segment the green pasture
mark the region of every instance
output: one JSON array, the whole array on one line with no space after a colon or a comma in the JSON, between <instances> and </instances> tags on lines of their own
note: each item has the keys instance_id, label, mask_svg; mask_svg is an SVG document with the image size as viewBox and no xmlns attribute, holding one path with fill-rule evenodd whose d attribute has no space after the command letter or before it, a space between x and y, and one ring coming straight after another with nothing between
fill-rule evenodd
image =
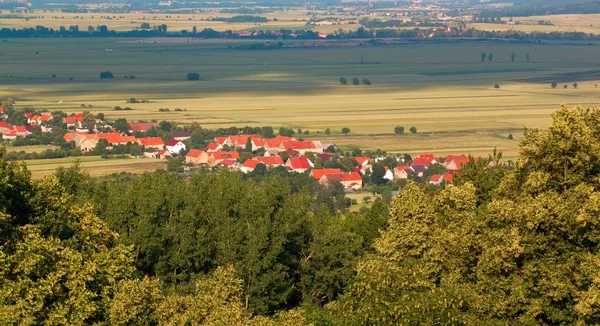
<instances>
[{"instance_id":1,"label":"green pasture","mask_svg":"<svg viewBox=\"0 0 600 326\"><path fill-rule=\"evenodd\" d=\"M129 120L168 120L183 123L199 122L206 128L252 125L286 126L310 131L308 138L327 140L323 132L327 127L332 130L331 141L341 144L357 144L366 149L380 148L394 152L470 153L483 156L496 146L512 157L517 155L517 140L524 126L542 128L548 125L551 113L561 105L596 105L600 100L600 91L596 88L600 75L597 66L598 47L594 45L527 44L489 43L389 45L385 46L327 46L319 41L284 41L285 46L305 46L278 50L237 50L228 48L249 42L225 42L176 39L120 39L0 39L0 98L12 97L19 105L51 110L80 111L104 112L106 117L114 119L123 117ZM418 127L418 135L393 136L393 128L397 125ZM353 77L367 78L374 84L356 86L350 85ZM187 72L200 72L201 81L186 81ZM111 71L116 78L109 80L99 79L99 73L106 70ZM144 104L125 104L130 97L152 101ZM495 54L492 62L481 62L481 52ZM112 111L116 105L132 107L132 111ZM351 128L350 136L341 135L341 127ZM345 76L349 85L339 85L339 76ZM560 83L556 90L549 87L552 79ZM516 62L511 62L510 55L514 51L517 55ZM125 75L136 75L136 80L124 79ZM169 108L171 112L158 112L159 108ZM508 141L507 135L512 134L516 140ZM575 81L579 86L576 90L571 86ZM530 53L530 63L524 59Z\"/></svg>"}]
</instances>

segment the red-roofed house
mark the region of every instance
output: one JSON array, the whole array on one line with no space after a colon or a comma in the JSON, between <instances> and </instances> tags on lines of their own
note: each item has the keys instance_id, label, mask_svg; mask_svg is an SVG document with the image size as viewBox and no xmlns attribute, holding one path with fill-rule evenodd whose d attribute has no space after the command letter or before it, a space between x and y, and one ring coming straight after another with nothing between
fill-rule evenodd
<instances>
[{"instance_id":1,"label":"red-roofed house","mask_svg":"<svg viewBox=\"0 0 600 326\"><path fill-rule=\"evenodd\" d=\"M121 134L117 133L97 133L98 138L100 139L104 139L112 146L121 145L125 145L128 143L136 143L137 139L133 136L122 136Z\"/></svg>"},{"instance_id":2,"label":"red-roofed house","mask_svg":"<svg viewBox=\"0 0 600 326\"><path fill-rule=\"evenodd\" d=\"M299 157L290 157L285 164L285 167L289 170L296 172L302 173L311 168L315 166L314 165L308 158L301 156Z\"/></svg>"},{"instance_id":3,"label":"red-roofed house","mask_svg":"<svg viewBox=\"0 0 600 326\"><path fill-rule=\"evenodd\" d=\"M226 145L226 143L228 139L228 137L215 137L215 139L214 139L216 143L222 145Z\"/></svg>"},{"instance_id":4,"label":"red-roofed house","mask_svg":"<svg viewBox=\"0 0 600 326\"><path fill-rule=\"evenodd\" d=\"M259 164L263 164L268 167L272 167L283 166L284 163L281 157L277 156L270 157L257 157L250 159L246 160L241 167L241 172L248 173L254 170L255 167Z\"/></svg>"},{"instance_id":5,"label":"red-roofed house","mask_svg":"<svg viewBox=\"0 0 600 326\"><path fill-rule=\"evenodd\" d=\"M186 145L181 141L176 139L172 139L166 143L166 148L171 154L175 155L180 153L181 151L186 149Z\"/></svg>"},{"instance_id":6,"label":"red-roofed house","mask_svg":"<svg viewBox=\"0 0 600 326\"><path fill-rule=\"evenodd\" d=\"M445 180L444 175L434 174L430 179L428 183L431 185L441 185L444 181Z\"/></svg>"},{"instance_id":7,"label":"red-roofed house","mask_svg":"<svg viewBox=\"0 0 600 326\"><path fill-rule=\"evenodd\" d=\"M17 133L15 129L10 129L12 130L7 130L2 134L2 138L8 140L12 140L16 139L17 135Z\"/></svg>"},{"instance_id":8,"label":"red-roofed house","mask_svg":"<svg viewBox=\"0 0 600 326\"><path fill-rule=\"evenodd\" d=\"M450 172L444 175L444 179L447 181L445 182L452 183L453 179L453 172Z\"/></svg>"},{"instance_id":9,"label":"red-roofed house","mask_svg":"<svg viewBox=\"0 0 600 326\"><path fill-rule=\"evenodd\" d=\"M128 133L139 132L146 132L154 128L156 129L159 128L159 123L129 123Z\"/></svg>"},{"instance_id":10,"label":"red-roofed house","mask_svg":"<svg viewBox=\"0 0 600 326\"><path fill-rule=\"evenodd\" d=\"M147 138L138 138L137 141L138 144L145 147L145 148L149 148L164 149L164 144L165 146L163 139L159 137L151 137Z\"/></svg>"},{"instance_id":11,"label":"red-roofed house","mask_svg":"<svg viewBox=\"0 0 600 326\"><path fill-rule=\"evenodd\" d=\"M205 152L200 150L194 149L192 149L187 153L185 162L189 164L197 165L204 164L208 164L209 158L208 153Z\"/></svg>"},{"instance_id":12,"label":"red-roofed house","mask_svg":"<svg viewBox=\"0 0 600 326\"><path fill-rule=\"evenodd\" d=\"M83 127L82 123L83 119L83 114L81 113L79 113L68 117L65 117L63 120L67 127L67 128L72 127L79 128Z\"/></svg>"},{"instance_id":13,"label":"red-roofed house","mask_svg":"<svg viewBox=\"0 0 600 326\"><path fill-rule=\"evenodd\" d=\"M310 175L319 181L322 185L330 185L336 182L340 182L345 189L354 191L362 189L362 178L359 172L342 172L341 169L315 169L317 170L312 170Z\"/></svg>"},{"instance_id":14,"label":"red-roofed house","mask_svg":"<svg viewBox=\"0 0 600 326\"><path fill-rule=\"evenodd\" d=\"M208 163L212 165L216 165L221 163L223 160L230 159L239 159L240 157L238 152L236 151L217 151L219 152L214 152L208 153Z\"/></svg>"},{"instance_id":15,"label":"red-roofed house","mask_svg":"<svg viewBox=\"0 0 600 326\"><path fill-rule=\"evenodd\" d=\"M466 156L448 155L444 160L443 166L447 168L446 169L450 171L457 171L461 169L461 166L468 163L470 159Z\"/></svg>"},{"instance_id":16,"label":"red-roofed house","mask_svg":"<svg viewBox=\"0 0 600 326\"><path fill-rule=\"evenodd\" d=\"M320 180L324 175L330 175L328 174L337 175L341 175L342 173L341 169L337 168L335 169L315 169L310 172L310 176L314 177L316 180Z\"/></svg>"},{"instance_id":17,"label":"red-roofed house","mask_svg":"<svg viewBox=\"0 0 600 326\"><path fill-rule=\"evenodd\" d=\"M17 136L23 136L23 137L31 134L30 128L26 126L16 126L15 128Z\"/></svg>"},{"instance_id":18,"label":"red-roofed house","mask_svg":"<svg viewBox=\"0 0 600 326\"><path fill-rule=\"evenodd\" d=\"M412 165L422 165L427 167L431 164L435 164L440 162L435 158L436 157L432 154L420 154L413 160Z\"/></svg>"},{"instance_id":19,"label":"red-roofed house","mask_svg":"<svg viewBox=\"0 0 600 326\"><path fill-rule=\"evenodd\" d=\"M400 166L396 166L396 168L394 170L394 178L397 179L407 179L410 174L414 173L414 171L407 165L402 165Z\"/></svg>"},{"instance_id":20,"label":"red-roofed house","mask_svg":"<svg viewBox=\"0 0 600 326\"><path fill-rule=\"evenodd\" d=\"M221 144L217 143L211 143L206 146L206 151L209 152L216 152L222 150L223 146Z\"/></svg>"},{"instance_id":21,"label":"red-roofed house","mask_svg":"<svg viewBox=\"0 0 600 326\"><path fill-rule=\"evenodd\" d=\"M355 161L360 165L358 166L365 166L369 164L371 160L369 157L355 157Z\"/></svg>"}]
</instances>

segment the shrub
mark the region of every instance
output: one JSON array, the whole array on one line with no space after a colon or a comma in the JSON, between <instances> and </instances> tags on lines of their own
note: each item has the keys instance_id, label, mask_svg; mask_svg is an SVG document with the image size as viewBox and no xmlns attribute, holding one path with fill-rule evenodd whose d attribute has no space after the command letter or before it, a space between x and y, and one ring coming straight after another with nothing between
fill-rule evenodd
<instances>
[{"instance_id":1,"label":"shrub","mask_svg":"<svg viewBox=\"0 0 600 326\"><path fill-rule=\"evenodd\" d=\"M363 84L367 85L371 85L371 84L370 80L365 78L365 79L362 80Z\"/></svg>"},{"instance_id":2,"label":"shrub","mask_svg":"<svg viewBox=\"0 0 600 326\"><path fill-rule=\"evenodd\" d=\"M187 80L193 81L194 80L198 80L200 79L200 75L198 73L194 72L189 72L187 75Z\"/></svg>"},{"instance_id":3,"label":"shrub","mask_svg":"<svg viewBox=\"0 0 600 326\"><path fill-rule=\"evenodd\" d=\"M108 71L105 71L100 73L100 78L107 79L111 79L115 77L113 75L112 72Z\"/></svg>"},{"instance_id":4,"label":"shrub","mask_svg":"<svg viewBox=\"0 0 600 326\"><path fill-rule=\"evenodd\" d=\"M346 85L347 83L347 81L345 77L340 77L339 80L341 85Z\"/></svg>"},{"instance_id":5,"label":"shrub","mask_svg":"<svg viewBox=\"0 0 600 326\"><path fill-rule=\"evenodd\" d=\"M413 126L409 129L412 134L416 134L417 132L417 128L414 126Z\"/></svg>"},{"instance_id":6,"label":"shrub","mask_svg":"<svg viewBox=\"0 0 600 326\"><path fill-rule=\"evenodd\" d=\"M499 84L495 84L494 87L495 89L499 89L500 87L500 85Z\"/></svg>"},{"instance_id":7,"label":"shrub","mask_svg":"<svg viewBox=\"0 0 600 326\"><path fill-rule=\"evenodd\" d=\"M556 88L557 86L557 82L552 82L551 85L552 88Z\"/></svg>"},{"instance_id":8,"label":"shrub","mask_svg":"<svg viewBox=\"0 0 600 326\"><path fill-rule=\"evenodd\" d=\"M509 134L508 137L509 140L513 140L513 135L511 134Z\"/></svg>"},{"instance_id":9,"label":"shrub","mask_svg":"<svg viewBox=\"0 0 600 326\"><path fill-rule=\"evenodd\" d=\"M353 79L353 85L359 85L360 83L360 82L359 78L355 77Z\"/></svg>"}]
</instances>

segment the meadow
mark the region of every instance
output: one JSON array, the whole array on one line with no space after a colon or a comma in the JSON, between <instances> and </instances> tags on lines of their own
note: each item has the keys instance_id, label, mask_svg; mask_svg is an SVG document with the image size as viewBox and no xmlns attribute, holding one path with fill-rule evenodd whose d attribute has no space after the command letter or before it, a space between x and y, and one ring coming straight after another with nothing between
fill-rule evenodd
<instances>
[{"instance_id":1,"label":"meadow","mask_svg":"<svg viewBox=\"0 0 600 326\"><path fill-rule=\"evenodd\" d=\"M487 155L495 146L511 158L518 156L518 141L524 126L542 128L548 125L551 113L561 105L596 105L600 100L600 91L595 87L600 77L597 65L598 46L592 45L477 43L451 44L418 44L342 47L324 46L318 41L304 42L284 41L285 46L299 46L275 50L235 50L236 42L218 42L193 39L14 39L0 40L0 98L12 97L19 105L51 110L103 112L109 119L124 118L132 121L157 119L186 123L197 122L209 129L233 126L283 126L311 131L308 138L337 143L344 148L381 149L396 153L472 154ZM393 135L393 128L398 125L417 128L417 134ZM368 78L373 85L351 86L352 77ZM200 72L201 81L186 81L187 72ZM115 75L114 80L99 79L99 72L109 70ZM493 62L481 62L481 52L494 54ZM126 100L133 97L151 103L127 104ZM132 111L113 111L114 106L131 107ZM349 85L339 85L341 75L349 81ZM349 135L340 134L343 127L352 129ZM511 52L518 54L515 63L510 60ZM560 83L556 89L550 87L551 80ZM333 132L329 137L323 133L327 127ZM135 75L137 79L124 79L126 75ZM170 112L159 112L159 108L169 108ZM526 54L530 54L530 62L526 62ZM578 82L577 90L570 85Z\"/></svg>"}]
</instances>

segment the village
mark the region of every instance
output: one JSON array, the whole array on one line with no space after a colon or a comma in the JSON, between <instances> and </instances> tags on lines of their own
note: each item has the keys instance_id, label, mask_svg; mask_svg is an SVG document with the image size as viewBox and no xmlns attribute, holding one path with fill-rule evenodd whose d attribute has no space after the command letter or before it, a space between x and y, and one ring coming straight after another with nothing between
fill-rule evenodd
<instances>
[{"instance_id":1,"label":"village","mask_svg":"<svg viewBox=\"0 0 600 326\"><path fill-rule=\"evenodd\" d=\"M449 155L445 157L437 157L432 154L420 154L413 158L409 155L399 156L381 155L374 157L365 156L361 153L342 153L335 144L281 135L270 137L264 137L258 134L216 136L204 144L193 147L190 141L191 135L184 127L167 134L169 139L158 136L149 136L162 126L159 122L127 122L127 130L119 131L99 118L90 119L87 114L79 113L62 118L62 124L50 126L49 121L57 119L49 112L41 112L37 113L25 112L27 123L23 125L13 125L0 120L0 131L3 141L10 143L16 141L18 137L25 139L33 134L34 127L45 133L61 131L64 142L78 148L83 154L95 152L100 146L105 152L122 145L136 146L141 151L136 155L130 155L139 159L150 158L169 160L178 157L189 172L192 167L224 168L248 174L260 170L279 168L291 173L307 173L321 184L327 186L340 182L345 192L361 191L365 182L365 177L375 184L412 179L417 179L429 185L436 186L452 182L454 174L460 173L461 166L469 162L469 158L463 155ZM379 174L373 172L378 167L384 168ZM1 118L5 120L8 116L2 112ZM436 173L432 173L431 167L435 167Z\"/></svg>"}]
</instances>

